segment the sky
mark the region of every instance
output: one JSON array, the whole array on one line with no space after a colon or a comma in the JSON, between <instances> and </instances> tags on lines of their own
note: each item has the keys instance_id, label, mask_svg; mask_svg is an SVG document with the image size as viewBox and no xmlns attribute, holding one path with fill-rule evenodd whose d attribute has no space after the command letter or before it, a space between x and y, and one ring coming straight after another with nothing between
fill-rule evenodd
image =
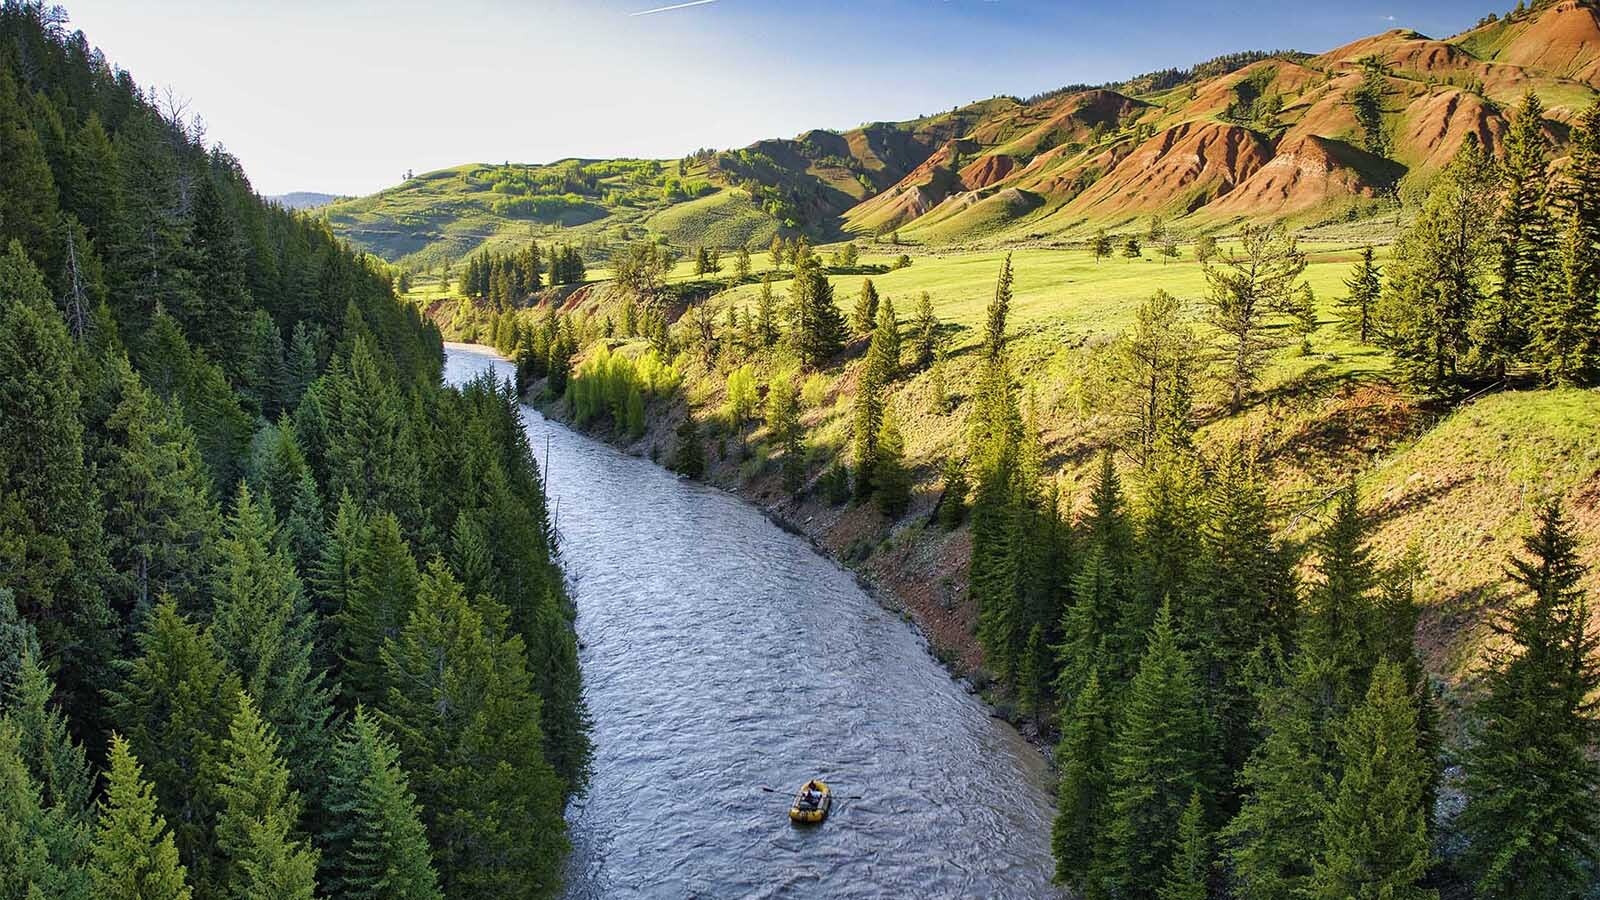
<instances>
[{"instance_id":1,"label":"sky","mask_svg":"<svg viewBox=\"0 0 1600 900\"><path fill-rule=\"evenodd\" d=\"M1028 95L1071 83L1101 83L1245 49L1326 50L1358 37L1401 26L1442 38L1471 26L1488 8L1453 0L1340 0L1334 3L1288 3L1283 0L1066 0L705 0L647 14L685 0L283 0L249 3L226 0L63 0L76 28L146 87L173 88L205 121L207 138L233 152L263 195L301 190L362 195L399 182L407 170L422 172L469 162L546 162L566 157L678 157L703 146L721 150L819 127L846 129L868 121L910 118L999 94Z\"/></svg>"}]
</instances>

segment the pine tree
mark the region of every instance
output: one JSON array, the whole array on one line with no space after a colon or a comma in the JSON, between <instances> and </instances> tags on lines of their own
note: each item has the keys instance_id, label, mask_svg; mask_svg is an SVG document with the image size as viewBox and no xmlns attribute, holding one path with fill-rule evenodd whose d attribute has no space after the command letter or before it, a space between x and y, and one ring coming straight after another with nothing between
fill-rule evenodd
<instances>
[{"instance_id":1,"label":"pine tree","mask_svg":"<svg viewBox=\"0 0 1600 900\"><path fill-rule=\"evenodd\" d=\"M1362 248L1361 257L1353 267L1351 277L1345 281L1348 294L1339 301L1340 318L1343 329L1363 344L1369 343L1374 336L1374 319L1376 308L1381 292L1381 270L1374 262L1374 247L1369 244Z\"/></svg>"},{"instance_id":2,"label":"pine tree","mask_svg":"<svg viewBox=\"0 0 1600 900\"><path fill-rule=\"evenodd\" d=\"M160 595L170 595L196 606L204 583L202 575L214 565L221 518L210 496L211 481L203 466L193 433L170 406L147 390L124 356L117 355L110 360L115 406L104 426L105 440L95 449L105 517L105 541L113 573L110 583L113 605L127 623L144 614Z\"/></svg>"},{"instance_id":3,"label":"pine tree","mask_svg":"<svg viewBox=\"0 0 1600 900\"><path fill-rule=\"evenodd\" d=\"M799 372L787 369L776 374L768 387L765 403L764 416L770 442L782 450L780 469L785 490L792 494L797 493L803 485L805 470L805 454L802 429L799 420Z\"/></svg>"},{"instance_id":4,"label":"pine tree","mask_svg":"<svg viewBox=\"0 0 1600 900\"><path fill-rule=\"evenodd\" d=\"M892 409L884 412L877 439L873 461L871 482L874 500L881 512L892 519L898 518L910 503L912 476L905 464L904 441Z\"/></svg>"},{"instance_id":5,"label":"pine tree","mask_svg":"<svg viewBox=\"0 0 1600 900\"><path fill-rule=\"evenodd\" d=\"M1495 223L1496 230L1498 287L1487 298L1471 328L1478 366L1486 368L1497 378L1503 379L1507 369L1519 359L1527 340L1526 329L1529 309L1534 306L1543 286L1545 268L1552 250L1551 229L1545 198L1546 147L1542 102L1530 89L1513 116L1506 139L1504 160L1499 167L1501 197Z\"/></svg>"},{"instance_id":6,"label":"pine tree","mask_svg":"<svg viewBox=\"0 0 1600 900\"><path fill-rule=\"evenodd\" d=\"M85 866L91 834L87 815L73 814L44 800L38 784L29 773L17 728L7 719L0 716L0 896L8 898L58 898L62 900L91 900L90 887Z\"/></svg>"},{"instance_id":7,"label":"pine tree","mask_svg":"<svg viewBox=\"0 0 1600 900\"><path fill-rule=\"evenodd\" d=\"M408 536L421 532L421 467L412 418L383 375L378 360L365 337L356 336L347 359L335 365L329 373L331 401L327 410L328 496L349 492L369 515L380 508L394 515Z\"/></svg>"},{"instance_id":8,"label":"pine tree","mask_svg":"<svg viewBox=\"0 0 1600 900\"><path fill-rule=\"evenodd\" d=\"M1313 863L1323 847L1321 828L1330 786L1332 749L1331 708L1321 690L1326 681L1324 665L1310 656L1301 656L1289 662L1281 684L1268 683L1259 688L1257 729L1263 736L1237 777L1244 796L1238 812L1223 832L1234 878L1244 896L1281 897L1303 896L1310 889Z\"/></svg>"},{"instance_id":9,"label":"pine tree","mask_svg":"<svg viewBox=\"0 0 1600 900\"><path fill-rule=\"evenodd\" d=\"M1529 355L1547 381L1555 383L1581 383L1592 379L1600 365L1600 311L1594 302L1600 288L1600 194L1600 104L1593 105L1579 117L1568 141L1570 152L1565 178L1553 192L1556 224L1560 231L1557 255L1559 270L1536 298L1531 312Z\"/></svg>"},{"instance_id":10,"label":"pine tree","mask_svg":"<svg viewBox=\"0 0 1600 900\"><path fill-rule=\"evenodd\" d=\"M538 697L533 692L521 638L504 634L505 611L491 601L469 604L456 581L440 563L433 563L422 580L414 611L400 636L385 644L387 695L379 720L395 735L421 805L445 894L500 897L548 895L559 883L559 862L567 847L561 815L562 783L543 756Z\"/></svg>"},{"instance_id":11,"label":"pine tree","mask_svg":"<svg viewBox=\"0 0 1600 900\"><path fill-rule=\"evenodd\" d=\"M1596 796L1600 772L1587 751L1599 735L1594 697L1600 678L1594 659L1598 641L1588 633L1588 615L1574 531L1553 503L1539 510L1534 533L1524 539L1525 556L1513 559L1510 577L1526 595L1508 607L1494 627L1507 646L1494 656L1484 679L1484 698L1474 710L1475 737L1466 754L1464 786L1469 800L1459 822L1468 843L1467 864L1483 899L1576 897L1588 882L1586 862L1593 862L1600 819Z\"/></svg>"},{"instance_id":12,"label":"pine tree","mask_svg":"<svg viewBox=\"0 0 1600 900\"><path fill-rule=\"evenodd\" d=\"M1209 887L1211 856L1210 843L1204 820L1204 811L1198 793L1192 795L1179 821L1177 850L1170 861L1165 878L1157 894L1158 900L1206 900L1210 896Z\"/></svg>"},{"instance_id":13,"label":"pine tree","mask_svg":"<svg viewBox=\"0 0 1600 900\"><path fill-rule=\"evenodd\" d=\"M243 358L231 352L237 347L244 332L245 316L254 304L249 292L245 245L234 213L219 176L207 171L198 180L186 250L195 279L195 290L188 295L188 301L172 311L192 340L214 358L232 363L230 374L237 376L245 370Z\"/></svg>"},{"instance_id":14,"label":"pine tree","mask_svg":"<svg viewBox=\"0 0 1600 900\"><path fill-rule=\"evenodd\" d=\"M1005 331L1011 296L1010 256L1004 262L986 315L980 379L968 425L969 454L973 462L976 483L972 508L972 551L968 589L979 610L978 638L985 654L985 665L1004 682L1010 682L1027 630L1018 607L1019 545L1018 527L1025 521L1017 502L1033 487L1025 483L1022 451L1023 427L1005 353Z\"/></svg>"},{"instance_id":15,"label":"pine tree","mask_svg":"<svg viewBox=\"0 0 1600 900\"><path fill-rule=\"evenodd\" d=\"M45 656L55 662L60 689L68 696L82 728L98 729L99 691L108 681L104 666L114 656L111 621L99 584L108 571L103 548L102 521L95 489L86 465L72 344L39 273L15 241L0 261L0 571L21 615L36 627ZM4 105L9 76L0 75L0 133L6 129ZM17 223L7 218L5 228L16 228ZM11 162L1 167L15 175Z\"/></svg>"},{"instance_id":16,"label":"pine tree","mask_svg":"<svg viewBox=\"0 0 1600 900\"><path fill-rule=\"evenodd\" d=\"M115 736L111 743L107 788L91 852L91 875L95 897L99 900L189 900L191 893L185 882L187 874L179 859L173 836L168 832L150 785L143 780L142 771L127 742Z\"/></svg>"},{"instance_id":17,"label":"pine tree","mask_svg":"<svg viewBox=\"0 0 1600 900\"><path fill-rule=\"evenodd\" d=\"M1378 320L1380 340L1398 357L1401 371L1413 385L1435 393L1455 390L1461 377L1470 371L1470 323L1477 317L1492 250L1486 224L1494 216L1489 204L1488 162L1478 142L1470 137L1433 185L1415 221L1393 246L1384 293L1380 299Z\"/></svg>"},{"instance_id":18,"label":"pine tree","mask_svg":"<svg viewBox=\"0 0 1600 900\"><path fill-rule=\"evenodd\" d=\"M1418 744L1417 714L1399 667L1385 661L1374 672L1366 698L1340 727L1338 753L1342 775L1322 826L1323 851L1316 863L1311 895L1326 900L1435 900L1439 892L1419 886L1431 864L1427 824L1426 789L1431 777L1428 764Z\"/></svg>"},{"instance_id":19,"label":"pine tree","mask_svg":"<svg viewBox=\"0 0 1600 900\"><path fill-rule=\"evenodd\" d=\"M1275 541L1262 474L1241 448L1218 461L1206 499L1196 582L1201 587L1185 609L1185 633L1193 642L1220 741L1222 772L1238 771L1252 748L1251 723L1255 714L1251 661L1263 645L1288 646L1295 630L1294 576L1290 554Z\"/></svg>"},{"instance_id":20,"label":"pine tree","mask_svg":"<svg viewBox=\"0 0 1600 900\"><path fill-rule=\"evenodd\" d=\"M249 694L241 694L225 745L219 790L222 806L216 828L216 841L226 861L224 895L237 900L309 900L314 896L318 855L304 838L295 835L301 811L300 795L289 786L289 769L280 756L277 737L270 725L264 722Z\"/></svg>"},{"instance_id":21,"label":"pine tree","mask_svg":"<svg viewBox=\"0 0 1600 900\"><path fill-rule=\"evenodd\" d=\"M1127 442L1138 463L1147 464L1156 453L1161 438L1187 427L1187 421L1169 422L1175 393L1183 389L1192 376L1198 349L1195 339L1182 317L1182 303L1165 291L1159 290L1137 310L1134 327L1121 340L1116 367L1116 379L1127 386L1126 416L1131 439Z\"/></svg>"},{"instance_id":22,"label":"pine tree","mask_svg":"<svg viewBox=\"0 0 1600 900\"><path fill-rule=\"evenodd\" d=\"M822 271L820 262L813 256L806 256L795 263L795 272L789 292L788 327L786 336L801 365L812 370L821 369L841 347L844 335L844 321L833 299L832 288Z\"/></svg>"},{"instance_id":23,"label":"pine tree","mask_svg":"<svg viewBox=\"0 0 1600 900\"><path fill-rule=\"evenodd\" d=\"M1056 864L1055 880L1079 892L1088 900L1105 897L1105 888L1094 879L1096 852L1103 840L1109 784L1108 759L1111 737L1111 712L1102 691L1098 673L1091 672L1089 679L1073 700L1063 704L1060 726L1061 737L1055 751L1059 772L1056 815L1052 835L1052 849Z\"/></svg>"},{"instance_id":24,"label":"pine tree","mask_svg":"<svg viewBox=\"0 0 1600 900\"><path fill-rule=\"evenodd\" d=\"M19 242L33 259L41 262L47 258L46 247L57 221L57 201L55 180L35 128L30 124L26 89L15 82L12 64L0 68L0 157L7 161L0 169L0 243Z\"/></svg>"},{"instance_id":25,"label":"pine tree","mask_svg":"<svg viewBox=\"0 0 1600 900\"><path fill-rule=\"evenodd\" d=\"M759 346L764 347L771 347L777 344L779 339L778 311L772 288L772 277L770 272L763 276L757 302L756 330Z\"/></svg>"},{"instance_id":26,"label":"pine tree","mask_svg":"<svg viewBox=\"0 0 1600 900\"><path fill-rule=\"evenodd\" d=\"M128 751L148 760L161 816L173 825L173 839L196 885L204 890L217 884L220 864L211 835L220 802L217 784L228 726L233 718L240 689L238 677L229 672L209 636L183 618L169 599L155 605L139 638L140 655L129 666L122 686L113 697L112 719L125 734Z\"/></svg>"},{"instance_id":27,"label":"pine tree","mask_svg":"<svg viewBox=\"0 0 1600 900\"><path fill-rule=\"evenodd\" d=\"M310 579L318 609L326 623L330 623L338 619L357 588L361 557L368 540L368 524L350 494L345 494L338 505L334 520Z\"/></svg>"},{"instance_id":28,"label":"pine tree","mask_svg":"<svg viewBox=\"0 0 1600 900\"><path fill-rule=\"evenodd\" d=\"M942 341L940 333L941 324L935 312L931 297L925 290L919 297L917 308L911 324L911 331L914 342L915 353L914 365L919 368L925 368L932 365Z\"/></svg>"},{"instance_id":29,"label":"pine tree","mask_svg":"<svg viewBox=\"0 0 1600 900\"><path fill-rule=\"evenodd\" d=\"M1073 584L1071 604L1063 613L1060 625L1061 642L1057 647L1057 696L1069 703L1094 674L1099 676L1103 684L1116 691L1133 673L1144 637L1154 618L1140 625L1141 616L1132 611L1130 594L1132 539L1122 499L1121 483L1108 451L1102 457L1079 547L1080 558Z\"/></svg>"},{"instance_id":30,"label":"pine tree","mask_svg":"<svg viewBox=\"0 0 1600 900\"><path fill-rule=\"evenodd\" d=\"M401 535L399 521L391 514L384 512L374 517L366 529L366 539L356 566L356 579L337 618L342 638L340 654L342 665L341 682L347 705L353 707L356 702L376 703L382 699L383 669L380 653L385 641L398 636L414 606L418 580L417 567Z\"/></svg>"},{"instance_id":31,"label":"pine tree","mask_svg":"<svg viewBox=\"0 0 1600 900\"><path fill-rule=\"evenodd\" d=\"M853 405L852 453L855 472L855 492L858 499L870 497L873 491L873 477L878 457L878 440L884 417L886 387L891 376L889 367L887 339L882 328L875 330L859 375Z\"/></svg>"},{"instance_id":32,"label":"pine tree","mask_svg":"<svg viewBox=\"0 0 1600 900\"><path fill-rule=\"evenodd\" d=\"M18 682L12 687L0 686L0 709L17 729L18 751L38 788L42 805L79 824L86 825L92 820L95 774L88 762L84 750L69 734L67 721L61 712L51 707L54 685L31 649L22 656Z\"/></svg>"},{"instance_id":33,"label":"pine tree","mask_svg":"<svg viewBox=\"0 0 1600 900\"><path fill-rule=\"evenodd\" d=\"M317 624L291 560L277 545L270 509L257 502L245 485L240 485L221 550L221 560L214 577L215 607L210 631L223 655L283 743L283 751L296 774L296 784L307 791L318 782L328 741L327 724L331 714L330 692L314 663Z\"/></svg>"},{"instance_id":34,"label":"pine tree","mask_svg":"<svg viewBox=\"0 0 1600 900\"><path fill-rule=\"evenodd\" d=\"M1164 605L1150 634L1147 650L1123 702L1109 757L1110 785L1104 855L1094 865L1114 897L1155 898L1164 874L1179 850L1179 825L1191 797L1202 788L1208 735L1194 671L1188 655L1179 647L1170 609Z\"/></svg>"},{"instance_id":35,"label":"pine tree","mask_svg":"<svg viewBox=\"0 0 1600 900\"><path fill-rule=\"evenodd\" d=\"M706 450L700 439L700 426L695 422L693 413L686 413L673 434L672 470L687 478L699 478L706 474Z\"/></svg>"},{"instance_id":36,"label":"pine tree","mask_svg":"<svg viewBox=\"0 0 1600 900\"><path fill-rule=\"evenodd\" d=\"M1360 510L1353 482L1340 493L1332 522L1312 540L1317 557L1316 578L1312 580L1300 629L1300 649L1325 664L1329 682L1327 695L1340 716L1364 697L1371 672L1378 661L1380 626L1377 615L1375 590L1379 581L1365 544L1366 522Z\"/></svg>"},{"instance_id":37,"label":"pine tree","mask_svg":"<svg viewBox=\"0 0 1600 900\"><path fill-rule=\"evenodd\" d=\"M334 825L327 837L321 880L328 895L357 900L442 900L416 798L399 763L399 751L364 708L359 706L347 729L336 744L328 805Z\"/></svg>"},{"instance_id":38,"label":"pine tree","mask_svg":"<svg viewBox=\"0 0 1600 900\"><path fill-rule=\"evenodd\" d=\"M1253 390L1269 350L1275 345L1266 330L1271 317L1288 310L1302 283L1300 279L1308 263L1292 238L1280 227L1246 226L1241 230L1239 250L1226 252L1220 265L1207 265L1205 269L1209 288L1206 297L1209 323L1221 334L1218 350L1224 362L1224 377L1230 393L1230 408L1236 412L1241 409L1246 395Z\"/></svg>"},{"instance_id":39,"label":"pine tree","mask_svg":"<svg viewBox=\"0 0 1600 900\"><path fill-rule=\"evenodd\" d=\"M1101 228L1097 230L1090 240L1090 250L1097 263L1102 259L1110 256L1113 248L1112 241L1105 229Z\"/></svg>"},{"instance_id":40,"label":"pine tree","mask_svg":"<svg viewBox=\"0 0 1600 900\"><path fill-rule=\"evenodd\" d=\"M866 336L871 335L879 319L879 296L871 279L867 278L863 282L850 318L851 329L856 336Z\"/></svg>"},{"instance_id":41,"label":"pine tree","mask_svg":"<svg viewBox=\"0 0 1600 900\"><path fill-rule=\"evenodd\" d=\"M41 653L36 632L32 625L21 618L10 591L0 587L0 711L20 685L25 658L41 659Z\"/></svg>"}]
</instances>

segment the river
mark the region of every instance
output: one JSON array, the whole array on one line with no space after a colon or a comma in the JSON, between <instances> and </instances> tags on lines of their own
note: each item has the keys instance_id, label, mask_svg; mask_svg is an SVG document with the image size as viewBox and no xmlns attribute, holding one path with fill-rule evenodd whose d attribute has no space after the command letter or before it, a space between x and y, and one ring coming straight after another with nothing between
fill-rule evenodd
<instances>
[{"instance_id":1,"label":"river","mask_svg":"<svg viewBox=\"0 0 1600 900\"><path fill-rule=\"evenodd\" d=\"M1041 755L941 668L913 628L869 597L844 570L731 494L691 482L546 419L524 404L524 425L542 465L548 444L548 491L558 511L563 561L572 582L595 757L589 791L570 805L569 897L1055 897L1051 886L1049 772ZM842 798L821 826L792 826L785 814L794 789L814 775L828 781ZM509 379L514 367L481 347L447 346L446 381L459 384L489 369Z\"/></svg>"}]
</instances>

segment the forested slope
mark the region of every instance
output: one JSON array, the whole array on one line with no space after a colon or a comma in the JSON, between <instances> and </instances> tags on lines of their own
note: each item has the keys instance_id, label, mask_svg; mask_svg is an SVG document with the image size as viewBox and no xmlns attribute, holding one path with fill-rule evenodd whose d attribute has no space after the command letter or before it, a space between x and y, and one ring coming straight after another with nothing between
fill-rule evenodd
<instances>
[{"instance_id":1,"label":"forested slope","mask_svg":"<svg viewBox=\"0 0 1600 900\"><path fill-rule=\"evenodd\" d=\"M442 386L439 332L396 296L383 265L350 250L322 224L261 201L232 157L204 143L198 127L112 66L52 8L9 1L0 12L0 568L0 896L70 898L551 896L559 890L564 799L583 787L588 749L574 638L536 467L508 389L486 381L456 391Z\"/></svg>"}]
</instances>

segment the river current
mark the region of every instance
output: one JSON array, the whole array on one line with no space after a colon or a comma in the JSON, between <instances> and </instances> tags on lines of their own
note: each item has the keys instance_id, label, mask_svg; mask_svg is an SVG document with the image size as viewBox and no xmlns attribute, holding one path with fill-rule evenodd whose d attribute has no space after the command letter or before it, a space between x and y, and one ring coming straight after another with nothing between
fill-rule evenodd
<instances>
[{"instance_id":1,"label":"river current","mask_svg":"<svg viewBox=\"0 0 1600 900\"><path fill-rule=\"evenodd\" d=\"M732 495L686 480L548 420L524 404L521 416L547 478L577 610L577 630L595 753L589 790L569 806L569 898L702 897L1049 897L1051 800L1046 762L1014 729L997 720L935 661L913 628L865 594L851 575ZM812 776L830 782L837 798L830 817L819 826L793 826L785 815L794 790ZM482 347L447 346L446 381L460 384L486 371L510 379L513 367Z\"/></svg>"}]
</instances>

